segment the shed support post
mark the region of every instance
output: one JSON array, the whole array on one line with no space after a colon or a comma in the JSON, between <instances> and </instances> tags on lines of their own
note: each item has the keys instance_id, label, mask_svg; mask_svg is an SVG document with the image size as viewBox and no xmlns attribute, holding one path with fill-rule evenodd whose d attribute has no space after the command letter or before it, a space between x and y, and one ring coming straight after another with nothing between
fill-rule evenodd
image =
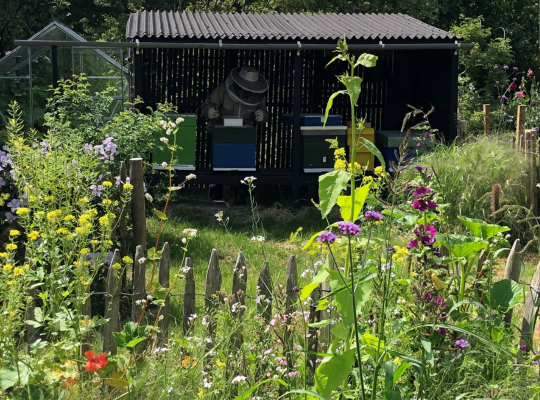
<instances>
[{"instance_id":1,"label":"shed support post","mask_svg":"<svg viewBox=\"0 0 540 400\"><path fill-rule=\"evenodd\" d=\"M51 46L52 69L52 82L53 88L58 88L59 75L58 66L58 50L57 52L58 47L56 45L52 45L54 46Z\"/></svg>"},{"instance_id":2,"label":"shed support post","mask_svg":"<svg viewBox=\"0 0 540 400\"><path fill-rule=\"evenodd\" d=\"M137 97L142 97L142 53L138 48L134 53L134 72L133 87L131 91L131 95L132 97L131 101L133 102ZM144 107L143 103L138 105L139 110L142 110Z\"/></svg>"},{"instance_id":3,"label":"shed support post","mask_svg":"<svg viewBox=\"0 0 540 400\"><path fill-rule=\"evenodd\" d=\"M302 95L302 56L300 51L297 51L294 60L294 93L293 116L293 141L292 145L293 149L292 156L293 182L293 199L296 200L300 197L300 181L302 172L303 158L303 153L301 144L300 118Z\"/></svg>"}]
</instances>

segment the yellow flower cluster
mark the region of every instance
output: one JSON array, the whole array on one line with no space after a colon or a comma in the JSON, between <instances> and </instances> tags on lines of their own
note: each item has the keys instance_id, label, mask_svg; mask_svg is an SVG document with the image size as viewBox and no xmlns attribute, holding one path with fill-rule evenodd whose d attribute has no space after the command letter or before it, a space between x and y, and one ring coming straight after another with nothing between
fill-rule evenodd
<instances>
[{"instance_id":1,"label":"yellow flower cluster","mask_svg":"<svg viewBox=\"0 0 540 400\"><path fill-rule=\"evenodd\" d=\"M102 226L108 226L110 223L108 215L105 215L99 218L99 224Z\"/></svg>"},{"instance_id":2,"label":"yellow flower cluster","mask_svg":"<svg viewBox=\"0 0 540 400\"><path fill-rule=\"evenodd\" d=\"M30 213L30 210L28 208L22 207L23 208L19 208L16 210L16 214L21 216L26 215Z\"/></svg>"},{"instance_id":3,"label":"yellow flower cluster","mask_svg":"<svg viewBox=\"0 0 540 400\"><path fill-rule=\"evenodd\" d=\"M6 271L11 271L13 268L14 267L10 264L6 264L3 266L3 270Z\"/></svg>"},{"instance_id":4,"label":"yellow flower cluster","mask_svg":"<svg viewBox=\"0 0 540 400\"><path fill-rule=\"evenodd\" d=\"M116 263L112 265L112 268L116 270L120 270L121 269L121 265L120 263Z\"/></svg>"},{"instance_id":5,"label":"yellow flower cluster","mask_svg":"<svg viewBox=\"0 0 540 400\"><path fill-rule=\"evenodd\" d=\"M13 270L13 275L16 277L22 275L24 271L23 270L23 269L19 267L15 267Z\"/></svg>"},{"instance_id":6,"label":"yellow flower cluster","mask_svg":"<svg viewBox=\"0 0 540 400\"><path fill-rule=\"evenodd\" d=\"M20 235L20 231L16 230L11 230L10 229L9 236L16 237L14 236L18 236Z\"/></svg>"},{"instance_id":7,"label":"yellow flower cluster","mask_svg":"<svg viewBox=\"0 0 540 400\"><path fill-rule=\"evenodd\" d=\"M403 262L406 256L409 254L407 249L408 248L396 245L394 247L396 251L394 255L394 259L399 262Z\"/></svg>"},{"instance_id":8,"label":"yellow flower cluster","mask_svg":"<svg viewBox=\"0 0 540 400\"><path fill-rule=\"evenodd\" d=\"M128 256L126 256L122 258L122 261L125 263L129 264L133 263L133 260Z\"/></svg>"},{"instance_id":9,"label":"yellow flower cluster","mask_svg":"<svg viewBox=\"0 0 540 400\"><path fill-rule=\"evenodd\" d=\"M335 161L334 168L334 169L339 170L346 170L347 166L347 163L342 159L338 159Z\"/></svg>"},{"instance_id":10,"label":"yellow flower cluster","mask_svg":"<svg viewBox=\"0 0 540 400\"><path fill-rule=\"evenodd\" d=\"M56 231L56 232L61 235L65 235L69 234L69 232L67 228L63 227L62 227L60 228Z\"/></svg>"},{"instance_id":11,"label":"yellow flower cluster","mask_svg":"<svg viewBox=\"0 0 540 400\"><path fill-rule=\"evenodd\" d=\"M112 183L109 181L103 181L102 184L105 187L112 187Z\"/></svg>"},{"instance_id":12,"label":"yellow flower cluster","mask_svg":"<svg viewBox=\"0 0 540 400\"><path fill-rule=\"evenodd\" d=\"M9 250L16 250L18 248L16 244L12 243L8 243L6 246L6 249Z\"/></svg>"},{"instance_id":13,"label":"yellow flower cluster","mask_svg":"<svg viewBox=\"0 0 540 400\"><path fill-rule=\"evenodd\" d=\"M69 214L68 216L67 214L64 218L65 223L66 222L70 222L76 219L75 218L73 215Z\"/></svg>"},{"instance_id":14,"label":"yellow flower cluster","mask_svg":"<svg viewBox=\"0 0 540 400\"><path fill-rule=\"evenodd\" d=\"M37 240L37 239L40 235L38 231L30 231L32 232L28 233L28 238L32 240Z\"/></svg>"},{"instance_id":15,"label":"yellow flower cluster","mask_svg":"<svg viewBox=\"0 0 540 400\"><path fill-rule=\"evenodd\" d=\"M123 189L130 191L133 189L133 185L129 183L126 183L123 185Z\"/></svg>"},{"instance_id":16,"label":"yellow flower cluster","mask_svg":"<svg viewBox=\"0 0 540 400\"><path fill-rule=\"evenodd\" d=\"M60 210L55 210L48 213L47 214L47 220L52 223L54 223L58 221L58 220L62 215L62 211Z\"/></svg>"}]
</instances>

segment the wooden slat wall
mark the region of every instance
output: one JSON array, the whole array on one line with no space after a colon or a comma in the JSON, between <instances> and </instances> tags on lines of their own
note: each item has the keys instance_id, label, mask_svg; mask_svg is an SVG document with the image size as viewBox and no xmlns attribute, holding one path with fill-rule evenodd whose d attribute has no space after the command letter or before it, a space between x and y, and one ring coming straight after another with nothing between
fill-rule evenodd
<instances>
[{"instance_id":1,"label":"wooden slat wall","mask_svg":"<svg viewBox=\"0 0 540 400\"><path fill-rule=\"evenodd\" d=\"M292 126L281 124L282 114L293 114L293 101L294 51L284 50L273 51L253 50L160 49L142 49L142 85L141 94L147 106L155 107L157 103L168 101L177 106L180 113L198 113L198 134L196 156L197 169L211 169L211 139L205 130L205 120L200 114L200 107L204 100L219 83L223 82L232 68L247 64L255 66L268 79L270 87L267 96L267 105L269 113L268 125L258 127L257 169L290 169L292 165ZM325 68L330 55L322 51L304 51L303 56L303 72L302 113L324 113L327 100L333 92L343 88L335 76L343 72L345 64L334 63L331 67ZM392 56L381 56L379 60L376 73L372 71L363 72L359 69L357 73L364 74L364 82L357 112L357 117L365 117L375 129L381 128L382 112L387 100L387 92L391 76ZM344 124L350 117L348 97L340 96L334 102L332 113L342 115Z\"/></svg>"}]
</instances>

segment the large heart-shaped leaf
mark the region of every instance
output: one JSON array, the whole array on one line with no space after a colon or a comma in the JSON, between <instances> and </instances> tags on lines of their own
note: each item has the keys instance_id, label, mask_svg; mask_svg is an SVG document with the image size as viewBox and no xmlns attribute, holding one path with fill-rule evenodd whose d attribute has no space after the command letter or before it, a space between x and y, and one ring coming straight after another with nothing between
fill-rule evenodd
<instances>
[{"instance_id":1,"label":"large heart-shaped leaf","mask_svg":"<svg viewBox=\"0 0 540 400\"><path fill-rule=\"evenodd\" d=\"M506 312L510 309L518 305L523 297L523 290L520 284L512 280L504 279L493 284L490 291L486 294L486 302L489 306L502 312Z\"/></svg>"},{"instance_id":2,"label":"large heart-shaped leaf","mask_svg":"<svg viewBox=\"0 0 540 400\"><path fill-rule=\"evenodd\" d=\"M510 228L494 224L490 224L486 222L479 219L474 219L466 217L458 217L461 221L471 232L475 236L479 237L480 239L487 240L496 235L503 232L510 231Z\"/></svg>"},{"instance_id":3,"label":"large heart-shaped leaf","mask_svg":"<svg viewBox=\"0 0 540 400\"><path fill-rule=\"evenodd\" d=\"M334 355L334 356L324 360L319 366L315 372L315 389L318 394L325 398L329 398L333 390L337 389L351 372L354 361L354 356L357 349L351 349L340 355Z\"/></svg>"},{"instance_id":4,"label":"large heart-shaped leaf","mask_svg":"<svg viewBox=\"0 0 540 400\"><path fill-rule=\"evenodd\" d=\"M352 174L342 170L334 170L319 177L319 195L322 218L324 219L331 211L342 191L346 189Z\"/></svg>"}]
</instances>

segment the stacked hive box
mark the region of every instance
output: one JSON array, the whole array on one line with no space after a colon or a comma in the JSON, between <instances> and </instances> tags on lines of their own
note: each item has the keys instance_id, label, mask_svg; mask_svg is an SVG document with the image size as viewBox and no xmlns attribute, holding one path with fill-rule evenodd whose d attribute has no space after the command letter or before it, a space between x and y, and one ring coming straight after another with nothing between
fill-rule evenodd
<instances>
[{"instance_id":1,"label":"stacked hive box","mask_svg":"<svg viewBox=\"0 0 540 400\"><path fill-rule=\"evenodd\" d=\"M357 146L355 158L355 162L359 163L362 166L367 166L367 171L373 171L374 167L374 156L364 144L360 138L363 138L372 143L376 142L375 141L375 133L373 128L371 128L371 124L366 122L364 125L364 129L360 131L358 129L355 134L355 138L357 143ZM352 132L351 121L348 122L348 127L347 144L350 152L351 151L353 138L352 137Z\"/></svg>"},{"instance_id":2,"label":"stacked hive box","mask_svg":"<svg viewBox=\"0 0 540 400\"><path fill-rule=\"evenodd\" d=\"M396 157L396 152L399 152L399 147L402 143L406 135L406 132L396 131L377 131L375 137L376 145L380 150L385 161L387 170L391 170L393 162L397 165L398 161ZM407 145L408 151L405 161L409 161L417 155L421 154L428 148L432 146L432 142L431 138L424 138L424 131L412 131L409 137Z\"/></svg>"},{"instance_id":3,"label":"stacked hive box","mask_svg":"<svg viewBox=\"0 0 540 400\"><path fill-rule=\"evenodd\" d=\"M167 120L174 121L180 116L185 120L177 125L178 129L175 135L166 135L164 130L160 130L154 133L155 144L153 149L152 160L155 165L153 169L163 169L160 164L164 162L171 163L171 152L167 146L159 140L162 137L166 137L171 145L175 143L175 136L176 134L176 144L178 148L175 152L174 156L173 167L180 170L195 170L195 165L197 126L197 116L193 114L182 115L170 113L165 115Z\"/></svg>"},{"instance_id":4,"label":"stacked hive box","mask_svg":"<svg viewBox=\"0 0 540 400\"><path fill-rule=\"evenodd\" d=\"M215 126L213 133L213 169L216 171L229 171L233 170L242 171L254 171L256 168L256 146L257 132L255 127L251 126L242 126L238 127L228 126Z\"/></svg>"}]
</instances>

